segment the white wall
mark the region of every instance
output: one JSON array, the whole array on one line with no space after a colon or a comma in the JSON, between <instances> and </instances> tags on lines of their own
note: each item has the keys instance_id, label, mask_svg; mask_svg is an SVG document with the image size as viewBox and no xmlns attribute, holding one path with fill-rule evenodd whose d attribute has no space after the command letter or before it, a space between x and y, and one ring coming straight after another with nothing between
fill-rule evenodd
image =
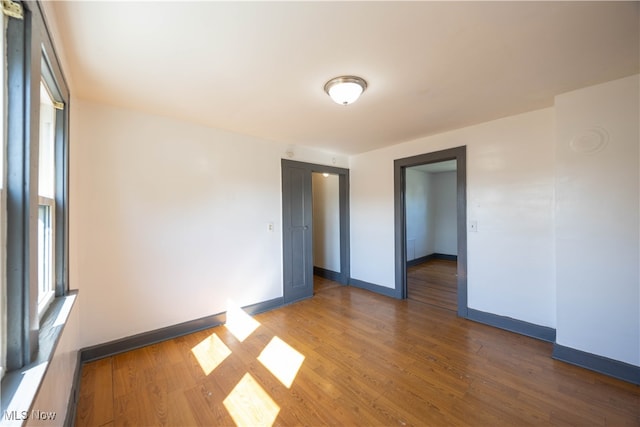
<instances>
[{"instance_id":1,"label":"white wall","mask_svg":"<svg viewBox=\"0 0 640 427\"><path fill-rule=\"evenodd\" d=\"M312 180L313 202L313 246L314 266L335 272L341 272L340 259L340 222L339 199L339 176L330 174L326 177L319 173L312 173Z\"/></svg>"},{"instance_id":2,"label":"white wall","mask_svg":"<svg viewBox=\"0 0 640 427\"><path fill-rule=\"evenodd\" d=\"M431 174L411 168L407 168L406 173L406 227L407 249L407 259L408 261L434 253L434 221L432 195Z\"/></svg>"},{"instance_id":3,"label":"white wall","mask_svg":"<svg viewBox=\"0 0 640 427\"><path fill-rule=\"evenodd\" d=\"M162 117L76 100L73 104L71 138L71 210L70 215L71 285L80 289L82 300L80 307L81 346L97 344L225 311L229 299L242 306L282 297L281 157L347 167L347 158L295 148L289 155L290 147L270 142L224 132ZM269 222L275 225L274 231L267 230Z\"/></svg>"},{"instance_id":4,"label":"white wall","mask_svg":"<svg viewBox=\"0 0 640 427\"><path fill-rule=\"evenodd\" d=\"M426 172L413 168L406 168L406 219L407 257L408 261L429 255L434 253L452 255L457 255L457 203L456 172L440 172L436 173Z\"/></svg>"},{"instance_id":5,"label":"white wall","mask_svg":"<svg viewBox=\"0 0 640 427\"><path fill-rule=\"evenodd\" d=\"M478 221L478 233L468 233L468 303L471 308L551 327L556 325L553 204L554 186L554 116L552 107L449 132L357 155L351 158L351 273L353 278L387 287L394 287L394 215L393 160L458 146L467 146L467 219Z\"/></svg>"},{"instance_id":6,"label":"white wall","mask_svg":"<svg viewBox=\"0 0 640 427\"><path fill-rule=\"evenodd\" d=\"M455 171L430 174L433 180L434 196L435 202L433 208L434 224L434 248L433 252L440 254L453 255L457 255L458 250L457 245L457 177Z\"/></svg>"},{"instance_id":7,"label":"white wall","mask_svg":"<svg viewBox=\"0 0 640 427\"><path fill-rule=\"evenodd\" d=\"M557 295L557 342L562 345L640 366L640 340L639 211L639 104L640 86L638 75L556 96L556 199Z\"/></svg>"}]
</instances>

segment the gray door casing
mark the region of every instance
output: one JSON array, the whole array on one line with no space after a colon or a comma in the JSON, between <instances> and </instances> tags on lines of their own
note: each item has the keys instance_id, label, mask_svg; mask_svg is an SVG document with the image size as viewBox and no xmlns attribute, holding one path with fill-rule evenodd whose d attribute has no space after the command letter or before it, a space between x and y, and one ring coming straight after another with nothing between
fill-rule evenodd
<instances>
[{"instance_id":1,"label":"gray door casing","mask_svg":"<svg viewBox=\"0 0 640 427\"><path fill-rule=\"evenodd\" d=\"M340 269L338 281L344 285L348 284L350 273L349 242L349 205L348 201L349 171L346 169L282 159L281 165L282 171L282 200L283 266L283 299L285 304L308 298L313 296L313 236L312 199L312 173L330 173L339 175L340 255Z\"/></svg>"},{"instance_id":2,"label":"gray door casing","mask_svg":"<svg viewBox=\"0 0 640 427\"><path fill-rule=\"evenodd\" d=\"M406 181L406 168L414 166L451 160L456 160L457 174L457 229L458 233L457 286L457 316L468 318L467 285L467 235L466 194L466 146L462 146L435 152L394 160L394 205L395 227L395 293L401 298L407 298L407 288L406 265L407 261L406 248L406 207L405 203Z\"/></svg>"}]
</instances>

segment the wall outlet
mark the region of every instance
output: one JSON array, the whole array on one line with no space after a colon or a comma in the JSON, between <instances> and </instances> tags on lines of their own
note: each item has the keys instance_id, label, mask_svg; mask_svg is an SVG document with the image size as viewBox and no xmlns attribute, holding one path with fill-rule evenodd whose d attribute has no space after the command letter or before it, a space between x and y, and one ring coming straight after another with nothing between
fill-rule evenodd
<instances>
[{"instance_id":1,"label":"wall outlet","mask_svg":"<svg viewBox=\"0 0 640 427\"><path fill-rule=\"evenodd\" d=\"M273 222L269 222L268 225L268 231L273 232L274 230L274 224Z\"/></svg>"},{"instance_id":2,"label":"wall outlet","mask_svg":"<svg viewBox=\"0 0 640 427\"><path fill-rule=\"evenodd\" d=\"M476 232L478 231L478 227L477 220L473 220L469 222L469 231L472 232Z\"/></svg>"}]
</instances>

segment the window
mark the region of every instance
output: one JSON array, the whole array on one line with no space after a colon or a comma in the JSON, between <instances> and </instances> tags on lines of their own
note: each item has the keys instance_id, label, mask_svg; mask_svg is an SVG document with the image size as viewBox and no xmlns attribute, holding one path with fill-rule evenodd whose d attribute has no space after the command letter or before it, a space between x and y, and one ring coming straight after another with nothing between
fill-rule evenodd
<instances>
[{"instance_id":1,"label":"window","mask_svg":"<svg viewBox=\"0 0 640 427\"><path fill-rule=\"evenodd\" d=\"M44 82L40 82L39 152L38 177L38 196L39 201L38 212L38 313L41 318L55 296L54 276L55 232L55 149L55 102L49 89Z\"/></svg>"},{"instance_id":2,"label":"window","mask_svg":"<svg viewBox=\"0 0 640 427\"><path fill-rule=\"evenodd\" d=\"M6 417L29 409L46 372L41 362L50 362L76 294L69 294L68 273L68 111L69 93L44 21L40 2L2 1L0 9L4 13L0 52L3 59L0 69L0 133L2 141L0 155L0 318L2 336L0 340L2 383L2 392L12 399L0 399L0 424L4 423Z\"/></svg>"},{"instance_id":3,"label":"window","mask_svg":"<svg viewBox=\"0 0 640 427\"><path fill-rule=\"evenodd\" d=\"M2 338L3 364L7 376L13 376L39 356L39 333L41 325L47 324L47 308L68 292L68 111L69 92L46 27L39 2L11 3L10 8L22 9L22 17L4 17L6 39L2 45L7 47L4 57L2 84L6 91L5 98L4 132L6 144L2 191L6 209L0 209L6 237L0 243L0 250L5 253L6 265L1 275L6 285L2 300L4 307Z\"/></svg>"}]
</instances>

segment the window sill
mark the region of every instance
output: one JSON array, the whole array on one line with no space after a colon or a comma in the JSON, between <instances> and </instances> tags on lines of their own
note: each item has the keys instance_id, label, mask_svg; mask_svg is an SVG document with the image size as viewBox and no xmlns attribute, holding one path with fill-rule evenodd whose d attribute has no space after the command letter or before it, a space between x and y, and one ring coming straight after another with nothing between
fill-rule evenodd
<instances>
[{"instance_id":1,"label":"window sill","mask_svg":"<svg viewBox=\"0 0 640 427\"><path fill-rule=\"evenodd\" d=\"M75 290L69 292L66 296L54 298L46 314L43 316L39 334L39 349L37 357L32 363L18 370L7 372L2 380L0 404L1 408L0 425L22 425L30 415L31 409L55 351L78 294Z\"/></svg>"}]
</instances>

